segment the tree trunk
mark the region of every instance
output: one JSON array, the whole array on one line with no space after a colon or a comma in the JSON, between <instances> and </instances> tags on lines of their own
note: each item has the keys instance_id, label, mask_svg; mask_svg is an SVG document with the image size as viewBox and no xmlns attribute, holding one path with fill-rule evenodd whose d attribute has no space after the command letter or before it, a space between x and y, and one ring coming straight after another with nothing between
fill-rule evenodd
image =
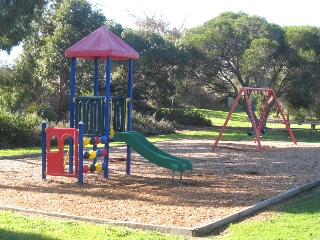
<instances>
[{"instance_id":1,"label":"tree trunk","mask_svg":"<svg viewBox=\"0 0 320 240\"><path fill-rule=\"evenodd\" d=\"M64 101L62 101L63 99L63 82L64 80L62 76L60 74L59 81L59 93L58 112L61 117L63 110L62 102Z\"/></svg>"},{"instance_id":2,"label":"tree trunk","mask_svg":"<svg viewBox=\"0 0 320 240\"><path fill-rule=\"evenodd\" d=\"M61 117L63 114L63 100L65 91L64 90L65 85L67 82L67 78L68 80L69 74L68 69L64 68L62 68L60 73L59 80L59 93L58 112Z\"/></svg>"}]
</instances>

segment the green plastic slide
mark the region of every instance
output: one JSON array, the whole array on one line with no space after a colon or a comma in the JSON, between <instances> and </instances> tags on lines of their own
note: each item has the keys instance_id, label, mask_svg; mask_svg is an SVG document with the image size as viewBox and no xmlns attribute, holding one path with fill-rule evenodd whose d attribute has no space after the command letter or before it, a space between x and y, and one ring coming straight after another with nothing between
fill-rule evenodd
<instances>
[{"instance_id":1,"label":"green plastic slide","mask_svg":"<svg viewBox=\"0 0 320 240\"><path fill-rule=\"evenodd\" d=\"M175 171L183 172L187 170L193 170L193 166L190 160L172 155L160 149L147 140L141 133L133 131L126 132L116 132L114 136L113 140L117 142L124 142L130 145L130 147L143 157L149 161L159 166Z\"/></svg>"}]
</instances>

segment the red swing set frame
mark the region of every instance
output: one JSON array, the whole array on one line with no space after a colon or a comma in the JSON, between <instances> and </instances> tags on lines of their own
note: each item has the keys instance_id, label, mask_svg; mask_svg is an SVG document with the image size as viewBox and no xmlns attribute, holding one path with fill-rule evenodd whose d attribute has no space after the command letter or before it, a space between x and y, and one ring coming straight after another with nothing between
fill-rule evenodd
<instances>
[{"instance_id":1,"label":"red swing set frame","mask_svg":"<svg viewBox=\"0 0 320 240\"><path fill-rule=\"evenodd\" d=\"M268 102L272 96L272 98L273 98L278 109L278 110L282 117L287 130L294 144L297 144L296 140L284 115L281 107L277 99L273 90L272 89L256 88L246 87L242 87L239 92L232 106L223 126L215 142L212 147L212 151L214 151L226 127L229 120L230 120L231 116L234 111L241 96L244 95L244 96L249 113L249 115L254 131L255 140L254 141L258 143L258 147L261 154L263 153L260 141L259 133L260 135L263 120L265 115ZM262 113L260 117L258 127L256 125L254 119L252 110L251 105L249 100L248 91L264 92L268 93L266 95L265 102L263 106Z\"/></svg>"}]
</instances>

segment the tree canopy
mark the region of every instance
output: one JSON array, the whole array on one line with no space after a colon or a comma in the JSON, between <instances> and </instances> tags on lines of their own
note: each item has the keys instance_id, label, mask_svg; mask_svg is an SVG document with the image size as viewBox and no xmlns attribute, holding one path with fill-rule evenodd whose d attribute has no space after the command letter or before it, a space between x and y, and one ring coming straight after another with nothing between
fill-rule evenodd
<instances>
[{"instance_id":1,"label":"tree canopy","mask_svg":"<svg viewBox=\"0 0 320 240\"><path fill-rule=\"evenodd\" d=\"M48 0L0 0L0 23L1 21L0 30L0 50L4 50L10 53L12 47L16 46L30 33L31 29L31 21L40 15Z\"/></svg>"},{"instance_id":2,"label":"tree canopy","mask_svg":"<svg viewBox=\"0 0 320 240\"><path fill-rule=\"evenodd\" d=\"M134 63L134 107L143 102L152 103L153 106L169 106L173 98L178 96L180 103L186 103L189 98L192 105L198 97L206 106L216 97L236 97L241 87L269 88L274 90L278 99L291 108L309 108L315 100L320 86L318 79L320 74L319 54L320 50L320 31L318 27L306 26L295 26L281 27L267 22L265 18L241 13L225 12L197 27L187 30L174 28L170 30L167 22L145 15L146 19L136 19L139 29L125 29L119 24L107 19L99 10L95 9L85 0L55 0L47 4L42 14L33 19L28 26L28 34L24 37L22 54L13 70L7 66L0 69L0 83L8 89L14 85L18 96L11 98L11 102L25 99L25 103L36 98L36 89L43 85L53 93L67 93L69 85L69 60L63 56L66 49L102 25L107 25L109 29L140 53L140 59ZM85 60L77 60L77 94L89 93L92 89L93 69L92 62L88 64ZM117 95L126 95L127 65L120 61L112 63L112 87ZM20 89L26 89L33 93L25 97ZM267 111L271 111L274 102L270 102ZM41 5L35 7L37 15ZM59 101L59 108L62 112L62 105ZM245 102L239 102L246 109ZM105 66L100 66L102 74ZM100 90L104 88L102 83Z\"/></svg>"},{"instance_id":3,"label":"tree canopy","mask_svg":"<svg viewBox=\"0 0 320 240\"><path fill-rule=\"evenodd\" d=\"M38 35L38 43L32 47L39 48L39 44L41 44L41 50L36 60L37 67L36 74L40 81L53 91L59 92L59 112L62 113L63 109L62 102L63 94L68 88L70 66L69 61L64 55L66 49L101 26L105 24L106 19L99 11L93 10L90 4L85 0L62 0L52 5L51 9L45 14L46 18L45 24L42 22L38 23L35 33ZM82 84L88 78L78 78L83 80ZM82 86L80 82L77 86ZM29 40L34 41L34 39Z\"/></svg>"},{"instance_id":4,"label":"tree canopy","mask_svg":"<svg viewBox=\"0 0 320 240\"><path fill-rule=\"evenodd\" d=\"M277 25L268 23L264 18L241 13L226 12L198 27L188 31L185 40L186 44L193 56L193 67L189 69L189 78L193 81L197 81L201 83L211 90L211 93L223 93L229 96L236 97L241 87L250 87L269 88L275 90L277 99L286 93L288 97L299 87L295 84L299 82L300 88L304 88L304 93L307 94L310 87L310 83L314 83L317 79L319 70L319 57L317 44L320 36L314 29L301 27L285 28L284 29ZM312 44L302 44L306 39L302 38L308 38ZM267 111L269 112L275 102L270 102ZM239 103L246 109L245 101Z\"/></svg>"}]
</instances>

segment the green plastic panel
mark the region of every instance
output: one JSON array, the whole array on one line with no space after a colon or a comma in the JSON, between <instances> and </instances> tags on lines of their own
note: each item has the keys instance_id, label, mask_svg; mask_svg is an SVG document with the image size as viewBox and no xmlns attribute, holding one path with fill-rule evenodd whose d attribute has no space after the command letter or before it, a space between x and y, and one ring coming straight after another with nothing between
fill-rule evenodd
<instances>
[{"instance_id":1,"label":"green plastic panel","mask_svg":"<svg viewBox=\"0 0 320 240\"><path fill-rule=\"evenodd\" d=\"M84 122L84 136L99 136L104 135L104 126L105 104L105 97L97 96L89 96L91 97L83 96L79 96L75 98L75 127L77 128L80 121Z\"/></svg>"},{"instance_id":2,"label":"green plastic panel","mask_svg":"<svg viewBox=\"0 0 320 240\"><path fill-rule=\"evenodd\" d=\"M116 97L112 96L111 98L112 102L112 109L113 113L112 124L113 127L115 132L124 132L126 129L125 123L127 122L125 120L126 116L126 98L124 97Z\"/></svg>"},{"instance_id":3,"label":"green plastic panel","mask_svg":"<svg viewBox=\"0 0 320 240\"><path fill-rule=\"evenodd\" d=\"M84 122L84 136L106 136L104 128L105 124L105 96L79 96L75 98L75 127L77 128L80 121ZM112 109L109 110L112 114L112 119L110 119L115 132L119 131L123 132L126 128L125 123L126 125L125 117L126 119L126 97L122 97L112 96L111 99L112 105Z\"/></svg>"}]
</instances>

